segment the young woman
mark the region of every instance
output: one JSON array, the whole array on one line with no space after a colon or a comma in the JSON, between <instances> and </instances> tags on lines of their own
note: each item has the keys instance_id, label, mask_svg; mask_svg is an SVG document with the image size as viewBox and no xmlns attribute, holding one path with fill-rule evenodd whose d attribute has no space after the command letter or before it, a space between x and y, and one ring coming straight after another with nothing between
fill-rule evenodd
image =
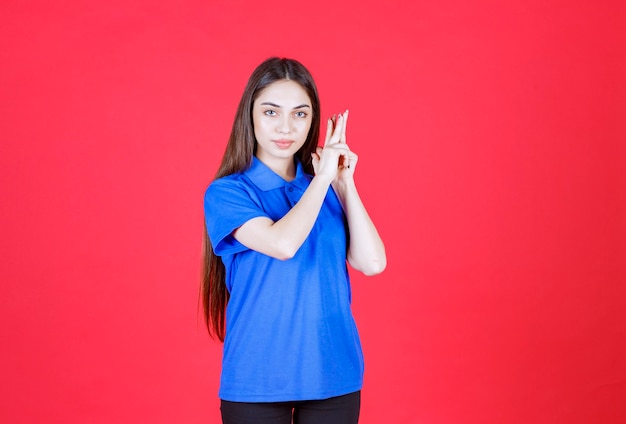
<instances>
[{"instance_id":1,"label":"young woman","mask_svg":"<svg viewBox=\"0 0 626 424\"><path fill-rule=\"evenodd\" d=\"M317 147L320 125L320 106L316 87L310 73L296 60L272 58L262 63L251 75L237 110L235 120L222 162L215 179L207 189L204 202L206 228L202 298L209 332L224 342L220 392L223 423L297 423L352 424L358 421L363 371L362 351L350 307L351 293L347 264L369 276L382 272L387 264L384 246L357 192L353 176L359 158L346 144L347 111L328 119L324 147Z\"/></svg>"}]
</instances>

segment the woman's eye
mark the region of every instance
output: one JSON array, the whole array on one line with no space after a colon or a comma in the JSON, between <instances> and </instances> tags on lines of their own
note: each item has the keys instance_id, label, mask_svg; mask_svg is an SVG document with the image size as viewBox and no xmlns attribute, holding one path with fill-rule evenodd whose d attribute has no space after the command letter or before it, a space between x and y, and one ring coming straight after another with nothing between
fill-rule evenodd
<instances>
[{"instance_id":1,"label":"woman's eye","mask_svg":"<svg viewBox=\"0 0 626 424\"><path fill-rule=\"evenodd\" d=\"M295 113L295 116L299 118L305 118L307 116L306 112L305 112L300 111Z\"/></svg>"},{"instance_id":2,"label":"woman's eye","mask_svg":"<svg viewBox=\"0 0 626 424\"><path fill-rule=\"evenodd\" d=\"M266 114L264 115L271 116L275 116L276 114L276 112L272 110L268 110L264 112Z\"/></svg>"}]
</instances>

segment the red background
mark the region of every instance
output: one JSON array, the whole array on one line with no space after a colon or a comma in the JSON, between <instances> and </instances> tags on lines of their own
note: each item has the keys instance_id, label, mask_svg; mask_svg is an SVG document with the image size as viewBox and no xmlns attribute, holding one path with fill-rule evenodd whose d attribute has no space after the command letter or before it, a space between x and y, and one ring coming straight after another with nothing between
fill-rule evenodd
<instances>
[{"instance_id":1,"label":"red background","mask_svg":"<svg viewBox=\"0 0 626 424\"><path fill-rule=\"evenodd\" d=\"M243 87L253 68L271 54L298 58L312 71L320 89L324 117L350 107L349 145L360 155L357 177L362 195L387 245L389 264L384 274L369 279L353 273L354 308L364 344L367 365L361 423L622 423L626 421L626 12L621 1L477 0L328 2L162 1L53 2L12 0L0 5L1 256L0 275L1 363L0 422L208 423L219 422L217 393L221 346L208 338L197 313L203 191L217 168Z\"/></svg>"}]
</instances>

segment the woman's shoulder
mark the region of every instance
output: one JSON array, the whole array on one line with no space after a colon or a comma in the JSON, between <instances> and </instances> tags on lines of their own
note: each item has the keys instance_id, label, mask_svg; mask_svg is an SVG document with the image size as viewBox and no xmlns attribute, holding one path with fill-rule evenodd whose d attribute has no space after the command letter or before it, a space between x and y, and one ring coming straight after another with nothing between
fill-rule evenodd
<instances>
[{"instance_id":1,"label":"woman's shoulder","mask_svg":"<svg viewBox=\"0 0 626 424\"><path fill-rule=\"evenodd\" d=\"M250 188L250 184L243 172L236 173L221 177L214 180L210 183L205 192L205 197L226 196L231 195L236 192L248 192Z\"/></svg>"},{"instance_id":2,"label":"woman's shoulder","mask_svg":"<svg viewBox=\"0 0 626 424\"><path fill-rule=\"evenodd\" d=\"M209 187L215 185L219 186L222 185L232 185L241 184L243 179L244 173L242 172L238 172L232 174L217 178L212 181L209 185Z\"/></svg>"}]
</instances>

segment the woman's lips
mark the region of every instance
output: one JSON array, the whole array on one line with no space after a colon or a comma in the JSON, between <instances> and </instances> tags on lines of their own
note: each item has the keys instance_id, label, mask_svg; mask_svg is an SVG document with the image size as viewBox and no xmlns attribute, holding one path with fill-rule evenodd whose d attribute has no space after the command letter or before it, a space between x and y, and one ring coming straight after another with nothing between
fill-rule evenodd
<instances>
[{"instance_id":1,"label":"woman's lips","mask_svg":"<svg viewBox=\"0 0 626 424\"><path fill-rule=\"evenodd\" d=\"M287 149L295 142L292 140L280 139L282 140L273 140L277 147L281 149Z\"/></svg>"}]
</instances>

